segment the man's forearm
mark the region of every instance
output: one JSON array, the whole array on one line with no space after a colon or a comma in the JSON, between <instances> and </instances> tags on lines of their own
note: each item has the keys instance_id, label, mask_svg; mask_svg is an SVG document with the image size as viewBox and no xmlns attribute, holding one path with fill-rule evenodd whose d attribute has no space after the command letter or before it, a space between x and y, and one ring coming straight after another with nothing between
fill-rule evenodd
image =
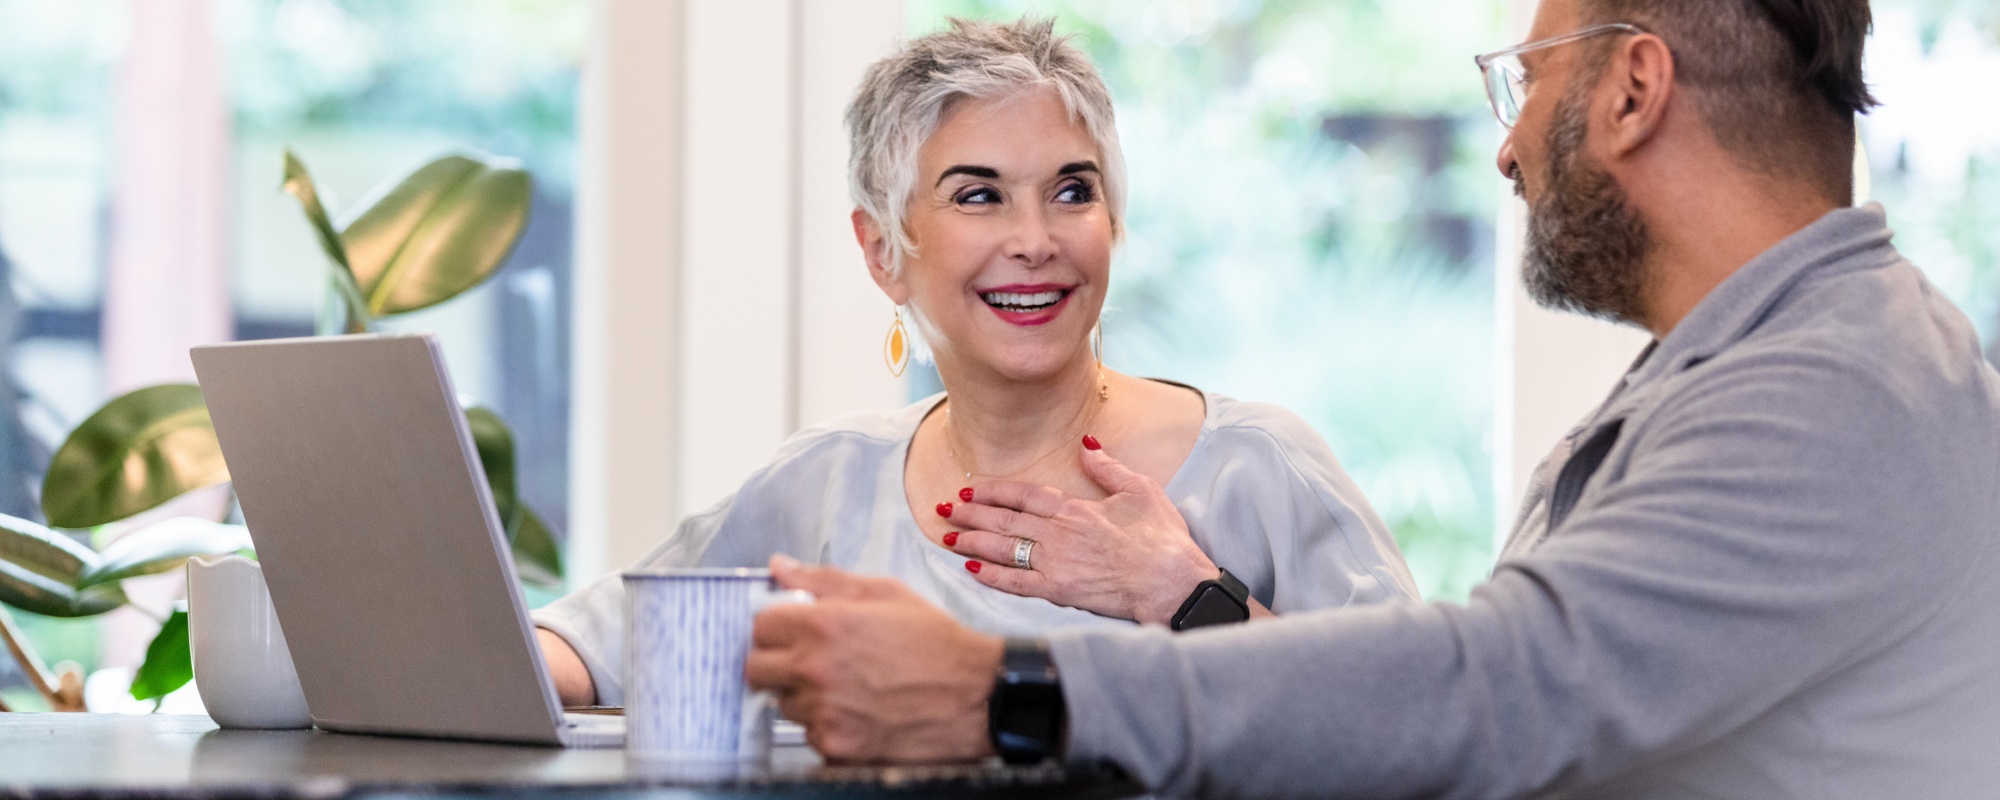
<instances>
[{"instance_id":1,"label":"man's forearm","mask_svg":"<svg viewBox=\"0 0 2000 800\"><path fill-rule=\"evenodd\" d=\"M1439 749L1459 751L1471 734L1461 723L1465 706L1458 698L1420 696L1450 686L1454 659L1448 629L1433 617L1420 623L1412 616L1431 616L1431 607L1400 604L1289 616L1253 625L1224 626L1177 634L1158 629L1057 632L1050 637L1070 714L1067 757L1073 761L1114 761L1153 791L1169 795L1324 796L1332 785L1364 794L1369 787L1398 787L1391 794L1408 792L1414 787L1398 781L1448 758ZM1393 642L1392 649L1355 652L1377 641ZM1382 709L1398 709L1385 719Z\"/></svg>"}]
</instances>

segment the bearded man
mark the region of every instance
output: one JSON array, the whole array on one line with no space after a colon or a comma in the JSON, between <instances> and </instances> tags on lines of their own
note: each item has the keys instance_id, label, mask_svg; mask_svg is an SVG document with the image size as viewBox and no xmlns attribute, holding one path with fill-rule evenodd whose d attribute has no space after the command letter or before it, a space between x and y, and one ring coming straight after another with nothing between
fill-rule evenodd
<instances>
[{"instance_id":1,"label":"bearded man","mask_svg":"<svg viewBox=\"0 0 2000 800\"><path fill-rule=\"evenodd\" d=\"M747 671L831 759L897 761L1046 756L1117 763L1152 791L1175 796L1769 798L1993 797L2000 794L2000 378L1982 359L1974 328L1894 249L1881 207L1850 208L1855 115L1873 104L1860 75L1869 11L1864 0L1543 0L1528 45L1480 58L1496 112L1513 130L1498 159L1531 209L1523 278L1541 303L1641 326L1657 338L1603 403L1542 462L1495 572L1465 603L1346 608L1179 634L1161 628L1053 634L1046 642L1004 640L962 628L894 582L776 563L780 582L820 593L822 603L765 611ZM987 532L1046 543L1120 527L1180 525L1162 490L1098 451L1079 454L1114 496L1097 504L1018 484L980 483L957 513ZM1190 590L1189 605L1229 610L1207 582ZM1034 592L1025 572L1002 587Z\"/></svg>"}]
</instances>

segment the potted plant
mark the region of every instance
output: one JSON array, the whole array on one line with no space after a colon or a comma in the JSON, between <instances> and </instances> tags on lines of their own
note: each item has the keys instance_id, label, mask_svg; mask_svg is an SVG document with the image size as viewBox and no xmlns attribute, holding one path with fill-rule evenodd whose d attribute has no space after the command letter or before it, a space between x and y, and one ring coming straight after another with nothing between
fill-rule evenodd
<instances>
[{"instance_id":1,"label":"potted plant","mask_svg":"<svg viewBox=\"0 0 2000 800\"><path fill-rule=\"evenodd\" d=\"M190 556L249 552L249 536L242 527L187 516L149 524L93 550L60 529L100 531L196 490L227 483L228 473L198 386L170 384L143 388L113 399L80 424L51 458L40 501L47 525L0 515L0 636L37 690L58 710L82 710L81 675L52 675L13 624L6 605L55 617L88 617L126 605L121 580L180 568ZM474 153L452 153L428 162L399 180L384 183L338 227L323 208L313 179L294 153L285 152L284 189L299 201L327 258L329 292L317 323L320 333L366 333L380 320L443 303L484 282L504 263L528 222L531 180L517 161ZM492 410L475 406L465 412L522 580L539 585L561 584L561 553L546 523L518 497L512 432ZM159 698L191 679L185 613L177 610L165 620L133 682L132 695L140 699Z\"/></svg>"}]
</instances>

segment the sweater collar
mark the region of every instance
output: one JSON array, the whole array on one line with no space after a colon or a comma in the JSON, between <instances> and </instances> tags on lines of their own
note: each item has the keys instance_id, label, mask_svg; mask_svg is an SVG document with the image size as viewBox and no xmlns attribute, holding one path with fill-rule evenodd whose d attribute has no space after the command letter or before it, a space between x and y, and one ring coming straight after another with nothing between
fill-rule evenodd
<instances>
[{"instance_id":1,"label":"sweater collar","mask_svg":"<svg viewBox=\"0 0 2000 800\"><path fill-rule=\"evenodd\" d=\"M1625 377L1626 387L1643 383L1665 374L1675 373L1713 356L1747 336L1797 283L1809 275L1845 264L1856 267L1856 257L1873 251L1888 250L1892 232L1888 227L1884 208L1878 203L1871 202L1861 207L1836 209L1756 256L1711 290L1664 338L1656 341Z\"/></svg>"}]
</instances>

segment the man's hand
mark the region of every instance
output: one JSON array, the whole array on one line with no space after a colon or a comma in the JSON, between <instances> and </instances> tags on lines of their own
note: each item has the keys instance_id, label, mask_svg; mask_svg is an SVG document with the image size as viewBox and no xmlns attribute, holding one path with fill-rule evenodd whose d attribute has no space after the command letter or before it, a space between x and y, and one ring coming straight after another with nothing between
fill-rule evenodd
<instances>
[{"instance_id":1,"label":"man's hand","mask_svg":"<svg viewBox=\"0 0 2000 800\"><path fill-rule=\"evenodd\" d=\"M781 555L770 560L774 578L783 588L807 590L817 596L814 605L778 605L758 614L745 673L753 689L776 691L783 716L805 726L810 744L830 762L891 763L967 761L993 755L987 729L987 704L1003 654L1003 640L967 629L894 579L856 576L831 567L808 567Z\"/></svg>"},{"instance_id":2,"label":"man's hand","mask_svg":"<svg viewBox=\"0 0 2000 800\"><path fill-rule=\"evenodd\" d=\"M1054 603L1144 623L1167 624L1199 582L1217 577L1218 568L1192 539L1183 517L1157 482L1124 466L1104 451L1085 447L1080 457L1085 472L1111 496L1101 501L1084 500L1043 485L1006 481L978 483L949 516L952 522L970 529L946 540L953 551L982 560L975 577L982 583L1013 594L1044 598ZM1034 539L1029 570L1015 568L1014 551L1021 538Z\"/></svg>"}]
</instances>

